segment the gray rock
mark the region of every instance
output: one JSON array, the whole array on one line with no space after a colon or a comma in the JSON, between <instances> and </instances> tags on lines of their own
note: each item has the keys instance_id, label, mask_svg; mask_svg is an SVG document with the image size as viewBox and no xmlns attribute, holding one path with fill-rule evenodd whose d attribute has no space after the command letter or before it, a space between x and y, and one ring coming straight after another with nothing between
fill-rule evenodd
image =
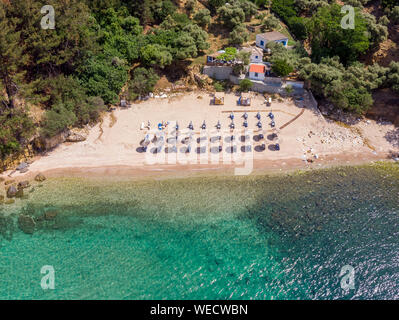
<instances>
[{"instance_id":1,"label":"gray rock","mask_svg":"<svg viewBox=\"0 0 399 320\"><path fill-rule=\"evenodd\" d=\"M81 134L76 133L72 133L67 137L66 141L69 142L81 142L86 140L87 138L87 137Z\"/></svg>"},{"instance_id":2,"label":"gray rock","mask_svg":"<svg viewBox=\"0 0 399 320\"><path fill-rule=\"evenodd\" d=\"M27 181L22 181L18 183L18 189L24 189L30 187L30 185L29 181L25 180Z\"/></svg>"},{"instance_id":3,"label":"gray rock","mask_svg":"<svg viewBox=\"0 0 399 320\"><path fill-rule=\"evenodd\" d=\"M23 215L21 214L18 219L18 226L24 233L29 234L33 234L35 230L36 226L36 224L33 218L27 215Z\"/></svg>"},{"instance_id":4,"label":"gray rock","mask_svg":"<svg viewBox=\"0 0 399 320\"><path fill-rule=\"evenodd\" d=\"M71 130L67 138L66 139L67 142L79 142L84 141L86 140L88 136L88 132L87 129L83 129L75 128Z\"/></svg>"},{"instance_id":5,"label":"gray rock","mask_svg":"<svg viewBox=\"0 0 399 320\"><path fill-rule=\"evenodd\" d=\"M58 212L54 210L50 210L52 211L47 211L44 215L44 219L47 220L51 220L55 219L58 214Z\"/></svg>"},{"instance_id":6,"label":"gray rock","mask_svg":"<svg viewBox=\"0 0 399 320\"><path fill-rule=\"evenodd\" d=\"M7 197L9 198L13 198L17 195L18 191L16 187L12 185L13 186L10 186L7 190Z\"/></svg>"},{"instance_id":7,"label":"gray rock","mask_svg":"<svg viewBox=\"0 0 399 320\"><path fill-rule=\"evenodd\" d=\"M20 163L17 167L16 170L21 170L26 169L29 165L25 162Z\"/></svg>"},{"instance_id":8,"label":"gray rock","mask_svg":"<svg viewBox=\"0 0 399 320\"><path fill-rule=\"evenodd\" d=\"M38 182L42 182L46 180L46 177L41 173L37 174L34 179L34 180Z\"/></svg>"}]
</instances>

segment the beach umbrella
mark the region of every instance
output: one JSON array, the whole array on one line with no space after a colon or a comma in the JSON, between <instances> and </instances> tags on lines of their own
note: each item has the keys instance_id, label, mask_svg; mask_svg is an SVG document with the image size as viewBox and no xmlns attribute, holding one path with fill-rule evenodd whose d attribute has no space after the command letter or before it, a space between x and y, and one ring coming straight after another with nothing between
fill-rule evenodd
<instances>
[{"instance_id":1,"label":"beach umbrella","mask_svg":"<svg viewBox=\"0 0 399 320\"><path fill-rule=\"evenodd\" d=\"M216 127L219 131L221 129L221 125L219 120L216 126Z\"/></svg>"},{"instance_id":2,"label":"beach umbrella","mask_svg":"<svg viewBox=\"0 0 399 320\"><path fill-rule=\"evenodd\" d=\"M259 121L261 118L261 116L259 112L256 114L256 117Z\"/></svg>"},{"instance_id":3,"label":"beach umbrella","mask_svg":"<svg viewBox=\"0 0 399 320\"><path fill-rule=\"evenodd\" d=\"M158 125L158 129L161 130L162 130L162 123L159 123Z\"/></svg>"},{"instance_id":4,"label":"beach umbrella","mask_svg":"<svg viewBox=\"0 0 399 320\"><path fill-rule=\"evenodd\" d=\"M257 126L258 128L262 128L262 123L259 121L258 120Z\"/></svg>"},{"instance_id":5,"label":"beach umbrella","mask_svg":"<svg viewBox=\"0 0 399 320\"><path fill-rule=\"evenodd\" d=\"M246 120L248 118L248 114L246 112L243 114L243 118Z\"/></svg>"},{"instance_id":6,"label":"beach umbrella","mask_svg":"<svg viewBox=\"0 0 399 320\"><path fill-rule=\"evenodd\" d=\"M277 142L275 145L275 148L278 152L280 150L280 146Z\"/></svg>"},{"instance_id":7,"label":"beach umbrella","mask_svg":"<svg viewBox=\"0 0 399 320\"><path fill-rule=\"evenodd\" d=\"M273 121L271 121L271 127L274 128L275 126L275 122Z\"/></svg>"},{"instance_id":8,"label":"beach umbrella","mask_svg":"<svg viewBox=\"0 0 399 320\"><path fill-rule=\"evenodd\" d=\"M246 129L248 126L247 120L245 120L243 124L243 125Z\"/></svg>"},{"instance_id":9,"label":"beach umbrella","mask_svg":"<svg viewBox=\"0 0 399 320\"><path fill-rule=\"evenodd\" d=\"M179 126L177 120L176 122L176 126L175 127L176 131L179 130Z\"/></svg>"},{"instance_id":10,"label":"beach umbrella","mask_svg":"<svg viewBox=\"0 0 399 320\"><path fill-rule=\"evenodd\" d=\"M231 116L229 116L232 121L234 119L234 115L232 111L230 115Z\"/></svg>"},{"instance_id":11,"label":"beach umbrella","mask_svg":"<svg viewBox=\"0 0 399 320\"><path fill-rule=\"evenodd\" d=\"M188 127L190 130L194 130L193 124L191 120Z\"/></svg>"},{"instance_id":12,"label":"beach umbrella","mask_svg":"<svg viewBox=\"0 0 399 320\"><path fill-rule=\"evenodd\" d=\"M235 127L233 120L230 125L230 129L234 129Z\"/></svg>"},{"instance_id":13,"label":"beach umbrella","mask_svg":"<svg viewBox=\"0 0 399 320\"><path fill-rule=\"evenodd\" d=\"M271 118L269 119L274 119L274 116L272 112L271 112L267 115Z\"/></svg>"},{"instance_id":14,"label":"beach umbrella","mask_svg":"<svg viewBox=\"0 0 399 320\"><path fill-rule=\"evenodd\" d=\"M205 119L201 127L204 131L206 128L206 124Z\"/></svg>"}]
</instances>

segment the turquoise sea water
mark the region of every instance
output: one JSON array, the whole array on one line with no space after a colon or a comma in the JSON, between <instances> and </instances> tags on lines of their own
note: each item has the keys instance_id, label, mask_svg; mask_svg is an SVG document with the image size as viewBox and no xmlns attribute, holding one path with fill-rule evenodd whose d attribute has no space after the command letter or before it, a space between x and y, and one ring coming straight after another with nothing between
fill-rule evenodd
<instances>
[{"instance_id":1,"label":"turquoise sea water","mask_svg":"<svg viewBox=\"0 0 399 320\"><path fill-rule=\"evenodd\" d=\"M340 168L306 173L275 176L215 177L138 181L123 179L55 179L47 181L20 204L13 206L0 205L0 299L363 299L399 298L399 171L397 166L368 166ZM340 271L345 264L355 268L355 290L343 290L340 286ZM43 290L40 285L42 275L39 270L46 265L54 266L55 273L55 290ZM26 234L19 230L16 220L21 213L34 217L37 221L35 234ZM58 213L54 220L39 219L46 212Z\"/></svg>"}]
</instances>

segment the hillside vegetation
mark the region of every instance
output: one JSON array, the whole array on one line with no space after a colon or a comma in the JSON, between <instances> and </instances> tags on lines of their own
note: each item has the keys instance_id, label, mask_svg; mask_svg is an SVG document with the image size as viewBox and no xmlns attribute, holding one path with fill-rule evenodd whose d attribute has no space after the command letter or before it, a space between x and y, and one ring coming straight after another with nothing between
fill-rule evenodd
<instances>
[{"instance_id":1,"label":"hillside vegetation","mask_svg":"<svg viewBox=\"0 0 399 320\"><path fill-rule=\"evenodd\" d=\"M365 113L373 104L372 91L381 88L391 88L399 93L399 62L393 62L385 66L361 63L361 58L378 49L388 38L392 29L399 23L399 9L393 0L383 0L377 4L383 14L377 17L363 8L371 2L367 0L346 0L338 2L331 0L208 0L188 0L184 1L160 0L58 0L54 6L56 17L56 28L46 30L40 29L40 22L44 15L39 12L47 0L0 0L0 159L17 152L37 137L50 138L69 128L96 122L107 107L118 102L121 96L133 100L152 91L161 76L175 72L179 68L187 66L210 50L216 49L214 40L222 34L225 39L220 44L224 46L237 46L253 41L254 35L249 32L246 26L256 20L263 31L281 30L288 27L294 50L288 50L278 45L271 45L272 51L271 61L286 65L287 70L295 69L300 79L309 82L316 96L331 101L338 108L359 113ZM341 7L344 3L356 6L355 29L342 29L340 23L342 18Z\"/></svg>"}]
</instances>

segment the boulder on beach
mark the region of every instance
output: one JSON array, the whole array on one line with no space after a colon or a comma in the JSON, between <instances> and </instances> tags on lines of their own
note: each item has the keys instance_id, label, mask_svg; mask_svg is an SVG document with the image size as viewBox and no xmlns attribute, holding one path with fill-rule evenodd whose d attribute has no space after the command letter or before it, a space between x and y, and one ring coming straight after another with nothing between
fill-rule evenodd
<instances>
[{"instance_id":1,"label":"boulder on beach","mask_svg":"<svg viewBox=\"0 0 399 320\"><path fill-rule=\"evenodd\" d=\"M34 179L35 181L42 182L46 180L46 177L41 173L40 173L36 175Z\"/></svg>"},{"instance_id":2,"label":"boulder on beach","mask_svg":"<svg viewBox=\"0 0 399 320\"><path fill-rule=\"evenodd\" d=\"M28 168L28 164L25 162L20 163L17 167L16 170L21 171L19 170L23 170L27 168Z\"/></svg>"},{"instance_id":3,"label":"boulder on beach","mask_svg":"<svg viewBox=\"0 0 399 320\"><path fill-rule=\"evenodd\" d=\"M86 131L87 130L74 128L75 129L70 130L70 133L66 139L67 142L79 142L84 141L86 140L88 136L88 132Z\"/></svg>"},{"instance_id":4,"label":"boulder on beach","mask_svg":"<svg viewBox=\"0 0 399 320\"><path fill-rule=\"evenodd\" d=\"M10 186L7 190L7 197L10 198L14 198L17 194L18 192L17 188L14 185Z\"/></svg>"},{"instance_id":5,"label":"boulder on beach","mask_svg":"<svg viewBox=\"0 0 399 320\"><path fill-rule=\"evenodd\" d=\"M33 234L35 230L36 226L36 224L34 220L31 216L21 214L18 218L18 226L24 233L29 234Z\"/></svg>"},{"instance_id":6,"label":"boulder on beach","mask_svg":"<svg viewBox=\"0 0 399 320\"><path fill-rule=\"evenodd\" d=\"M30 187L30 185L29 181L25 180L26 181L22 181L18 183L18 189L24 189Z\"/></svg>"},{"instance_id":7,"label":"boulder on beach","mask_svg":"<svg viewBox=\"0 0 399 320\"><path fill-rule=\"evenodd\" d=\"M23 189L18 189L17 193L15 195L16 198L23 198L24 197L24 193Z\"/></svg>"}]
</instances>

